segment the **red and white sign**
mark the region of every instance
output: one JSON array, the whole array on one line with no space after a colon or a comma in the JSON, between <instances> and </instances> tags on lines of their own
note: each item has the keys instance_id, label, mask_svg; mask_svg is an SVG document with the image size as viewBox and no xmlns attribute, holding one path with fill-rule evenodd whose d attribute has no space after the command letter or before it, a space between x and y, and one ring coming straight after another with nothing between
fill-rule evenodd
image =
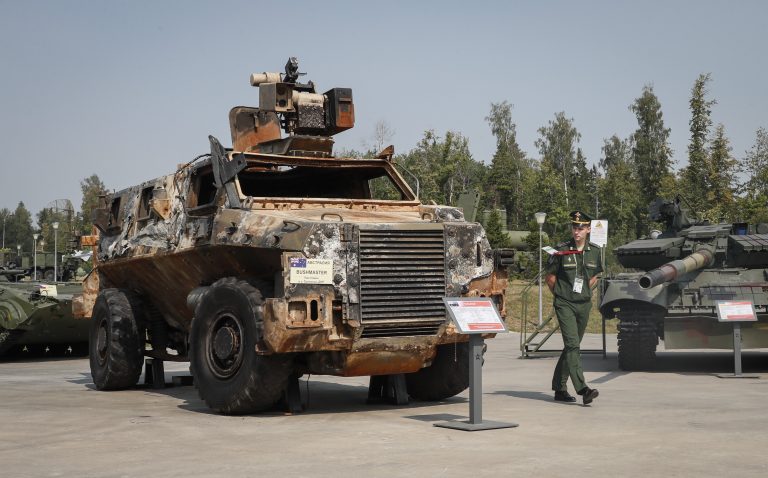
<instances>
[{"instance_id":1,"label":"red and white sign","mask_svg":"<svg viewBox=\"0 0 768 478\"><path fill-rule=\"evenodd\" d=\"M475 333L499 333L506 332L506 328L491 299L485 298L443 298L452 319L461 332L466 334Z\"/></svg>"},{"instance_id":2,"label":"red and white sign","mask_svg":"<svg viewBox=\"0 0 768 478\"><path fill-rule=\"evenodd\" d=\"M757 321L757 319L754 307L751 301L718 301L717 304L718 320L721 322Z\"/></svg>"}]
</instances>

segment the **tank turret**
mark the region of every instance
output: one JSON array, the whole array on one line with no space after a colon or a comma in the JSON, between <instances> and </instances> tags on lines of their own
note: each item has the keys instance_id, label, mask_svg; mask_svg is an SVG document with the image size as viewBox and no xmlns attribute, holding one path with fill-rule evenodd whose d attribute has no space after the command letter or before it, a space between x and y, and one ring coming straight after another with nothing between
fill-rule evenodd
<instances>
[{"instance_id":1,"label":"tank turret","mask_svg":"<svg viewBox=\"0 0 768 478\"><path fill-rule=\"evenodd\" d=\"M691 217L678 198L672 201L656 200L649 207L650 220L664 224L664 231L620 246L613 251L621 265L642 272L625 272L608 279L600 310L604 318L619 318L619 366L626 370L652 368L659 339L664 339L665 349L684 348L731 348L728 325L717 322L717 302L727 300L749 301L753 304L761 322L768 322L768 236L765 224L728 223L712 224ZM759 322L744 328L746 348L768 347L768 334Z\"/></svg>"}]
</instances>

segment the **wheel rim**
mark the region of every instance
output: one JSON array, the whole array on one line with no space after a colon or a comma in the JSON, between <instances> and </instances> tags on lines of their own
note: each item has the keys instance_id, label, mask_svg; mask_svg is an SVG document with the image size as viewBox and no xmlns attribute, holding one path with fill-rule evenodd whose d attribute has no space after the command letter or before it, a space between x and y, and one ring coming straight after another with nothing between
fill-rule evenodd
<instances>
[{"instance_id":1,"label":"wheel rim","mask_svg":"<svg viewBox=\"0 0 768 478\"><path fill-rule=\"evenodd\" d=\"M220 314L213 322L208 331L206 343L206 359L210 369L218 378L227 379L236 374L242 364L244 352L243 345L243 327L241 321L235 316L226 312Z\"/></svg>"},{"instance_id":2,"label":"wheel rim","mask_svg":"<svg viewBox=\"0 0 768 478\"><path fill-rule=\"evenodd\" d=\"M107 321L103 318L99 323L99 325L96 337L96 349L98 361L102 366L105 362L107 357L108 349L108 338Z\"/></svg>"}]
</instances>

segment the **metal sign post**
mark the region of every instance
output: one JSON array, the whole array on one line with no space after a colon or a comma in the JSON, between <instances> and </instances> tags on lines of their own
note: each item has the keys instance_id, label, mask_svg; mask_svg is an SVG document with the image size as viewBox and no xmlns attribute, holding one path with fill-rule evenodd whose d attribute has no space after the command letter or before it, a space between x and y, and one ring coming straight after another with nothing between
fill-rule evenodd
<instances>
[{"instance_id":1,"label":"metal sign post","mask_svg":"<svg viewBox=\"0 0 768 478\"><path fill-rule=\"evenodd\" d=\"M746 375L742 374L741 352L741 330L740 323L748 321L757 321L754 307L751 301L717 301L718 322L731 322L733 326L734 374L716 374L721 378L759 378L759 375Z\"/></svg>"},{"instance_id":2,"label":"metal sign post","mask_svg":"<svg viewBox=\"0 0 768 478\"><path fill-rule=\"evenodd\" d=\"M592 220L590 225L591 231L589 241L595 243L600 247L601 269L605 272L605 251L608 241L608 220L602 219ZM602 318L602 351L603 359L607 359L606 329L605 318ZM602 302L604 292L601 283L598 288L599 292L598 305Z\"/></svg>"},{"instance_id":3,"label":"metal sign post","mask_svg":"<svg viewBox=\"0 0 768 478\"><path fill-rule=\"evenodd\" d=\"M439 427L470 431L517 427L519 424L494 421L482 421L482 370L484 341L482 333L501 333L506 332L506 328L491 300L486 298L443 298L451 318L461 333L469 334L469 380L470 412L468 421L453 420L433 424Z\"/></svg>"}]
</instances>

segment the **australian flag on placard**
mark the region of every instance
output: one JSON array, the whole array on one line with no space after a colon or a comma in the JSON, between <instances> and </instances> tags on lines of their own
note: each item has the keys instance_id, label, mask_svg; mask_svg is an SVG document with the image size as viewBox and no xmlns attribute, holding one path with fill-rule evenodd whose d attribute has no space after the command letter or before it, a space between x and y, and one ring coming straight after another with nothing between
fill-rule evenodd
<instances>
[{"instance_id":1,"label":"australian flag on placard","mask_svg":"<svg viewBox=\"0 0 768 478\"><path fill-rule=\"evenodd\" d=\"M305 258L291 258L290 261L290 267L305 268L307 267L307 259Z\"/></svg>"}]
</instances>

